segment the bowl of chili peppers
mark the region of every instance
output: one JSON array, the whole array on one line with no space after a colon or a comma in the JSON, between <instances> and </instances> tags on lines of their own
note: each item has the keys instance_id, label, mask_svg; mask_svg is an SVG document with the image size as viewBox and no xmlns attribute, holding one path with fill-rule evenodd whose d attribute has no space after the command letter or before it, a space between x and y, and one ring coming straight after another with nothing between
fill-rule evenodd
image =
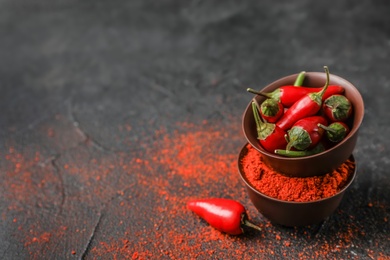
<instances>
[{"instance_id":1,"label":"bowl of chili peppers","mask_svg":"<svg viewBox=\"0 0 390 260\"><path fill-rule=\"evenodd\" d=\"M249 197L251 201L260 213L272 223L287 226L305 226L320 223L330 216L338 208L345 193L351 185L356 176L357 168L355 160L352 155L336 169L326 174L317 176L301 178L302 177L289 177L274 170L265 164L263 160L263 154L261 153L251 145L247 143L241 150L238 160L238 168L240 176L246 186Z\"/></svg>"},{"instance_id":2,"label":"bowl of chili peppers","mask_svg":"<svg viewBox=\"0 0 390 260\"><path fill-rule=\"evenodd\" d=\"M359 129L364 117L364 102L358 90L353 84L341 77L329 73L328 67L324 66L325 72L302 72L284 77L273 82L260 90L248 89L252 94L252 99L244 111L242 119L242 126L246 141L260 153L265 164L274 170L288 176L297 177L306 177L322 175L330 172L336 169L350 157L356 145Z\"/></svg>"}]
</instances>

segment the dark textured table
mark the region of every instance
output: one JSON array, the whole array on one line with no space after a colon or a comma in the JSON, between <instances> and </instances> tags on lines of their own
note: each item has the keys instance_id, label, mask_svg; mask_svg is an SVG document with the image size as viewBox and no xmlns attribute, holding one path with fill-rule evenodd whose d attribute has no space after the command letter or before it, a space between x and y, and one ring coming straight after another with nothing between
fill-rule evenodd
<instances>
[{"instance_id":1,"label":"dark textured table","mask_svg":"<svg viewBox=\"0 0 390 260\"><path fill-rule=\"evenodd\" d=\"M38 1L0 0L0 173L1 177L0 194L0 259L225 259L229 258L264 259L296 258L305 259L390 259L390 204L389 115L390 3L384 0L366 1L263 1L74 1ZM237 155L246 141L241 130L241 116L251 97L246 91L247 86L260 88L281 77L301 71L321 71L326 64L332 73L345 78L357 86L365 102L365 117L354 154L358 164L357 177L336 212L321 224L304 227L291 228L275 225L258 213L250 201L237 172ZM245 205L251 220L263 228L263 232L249 231L241 236L229 236L215 230L186 209L186 200L197 197L223 197L236 199Z\"/></svg>"}]
</instances>

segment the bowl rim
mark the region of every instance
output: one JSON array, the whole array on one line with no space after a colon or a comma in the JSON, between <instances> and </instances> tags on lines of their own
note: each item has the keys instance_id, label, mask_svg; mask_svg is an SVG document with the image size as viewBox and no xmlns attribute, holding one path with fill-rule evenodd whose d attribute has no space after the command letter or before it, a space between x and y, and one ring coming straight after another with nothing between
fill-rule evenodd
<instances>
[{"instance_id":1,"label":"bowl rim","mask_svg":"<svg viewBox=\"0 0 390 260\"><path fill-rule=\"evenodd\" d=\"M330 152L339 148L343 144L349 140L352 136L356 134L360 127L363 121L365 109L364 105L364 101L361 94L357 88L352 83L345 79L337 75L329 73L330 81L335 78L339 80L339 81L343 81L347 84L351 86L351 88L355 93L359 103L361 103L362 115L361 117L357 118L354 118L354 126L356 123L356 127L351 127L350 131L346 137L340 142L330 148L326 150L316 154L299 157L287 157L276 154L269 152L264 149L261 150L254 146L255 149L260 152L266 154L266 155L275 159L281 159L289 161L298 161L304 159L319 157ZM252 99L251 99L243 113L241 119L241 126L245 136L246 140L250 143L250 141L246 134L244 120L247 112L251 105ZM299 73L288 75L278 79L268 84L262 88L262 90L270 85L275 84L279 82L284 81L289 78L295 78ZM322 76L326 75L325 72L306 72L305 75L308 76ZM358 120L355 122L356 119Z\"/></svg>"},{"instance_id":2,"label":"bowl rim","mask_svg":"<svg viewBox=\"0 0 390 260\"><path fill-rule=\"evenodd\" d=\"M241 161L244 156L247 152L247 145L250 143L246 143L241 149L241 150L238 157L238 171L241 178L243 180L247 187L248 187L257 194L259 195L275 202L288 204L293 205L306 205L320 203L331 199L341 195L342 194L349 188L355 179L357 174L357 163L353 154L350 155L349 159L350 159L354 162L355 166L352 176L349 177L349 180L341 190L332 196L316 200L310 201L291 201L281 200L267 195L259 191L249 183L246 178L241 166L242 165ZM290 177L293 178L306 178L304 177Z\"/></svg>"}]
</instances>

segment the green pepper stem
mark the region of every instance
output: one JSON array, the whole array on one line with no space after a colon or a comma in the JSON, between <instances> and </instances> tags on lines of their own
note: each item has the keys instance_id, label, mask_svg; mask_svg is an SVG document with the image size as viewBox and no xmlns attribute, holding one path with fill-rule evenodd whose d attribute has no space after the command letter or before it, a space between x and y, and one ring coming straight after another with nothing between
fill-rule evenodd
<instances>
[{"instance_id":1,"label":"green pepper stem","mask_svg":"<svg viewBox=\"0 0 390 260\"><path fill-rule=\"evenodd\" d=\"M324 66L324 68L326 75L326 82L323 88L320 92L318 92L319 97L322 98L322 97L327 89L329 85L329 70L327 66Z\"/></svg>"},{"instance_id":2,"label":"green pepper stem","mask_svg":"<svg viewBox=\"0 0 390 260\"><path fill-rule=\"evenodd\" d=\"M288 157L300 157L312 155L323 151L325 150L325 148L323 144L320 143L312 149L311 150L297 151L285 150L281 149L277 149L273 152L276 154L282 155Z\"/></svg>"},{"instance_id":3,"label":"green pepper stem","mask_svg":"<svg viewBox=\"0 0 390 260\"><path fill-rule=\"evenodd\" d=\"M301 71L298 75L294 83L294 86L302 86L305 76L306 71L305 73L305 71Z\"/></svg>"},{"instance_id":4,"label":"green pepper stem","mask_svg":"<svg viewBox=\"0 0 390 260\"><path fill-rule=\"evenodd\" d=\"M249 92L253 94L255 94L268 98L272 98L272 96L266 93L263 93L259 91L257 91L251 88L247 88L247 92Z\"/></svg>"},{"instance_id":5,"label":"green pepper stem","mask_svg":"<svg viewBox=\"0 0 390 260\"><path fill-rule=\"evenodd\" d=\"M292 147L296 144L296 139L295 137L292 141L291 139L292 138L290 138L288 143L286 147L286 150L289 151L290 151Z\"/></svg>"},{"instance_id":6,"label":"green pepper stem","mask_svg":"<svg viewBox=\"0 0 390 260\"><path fill-rule=\"evenodd\" d=\"M256 100L254 99L253 98L252 104L252 108L256 125L258 137L259 139L260 135L260 134L262 130L263 123L260 117L258 110L258 104Z\"/></svg>"},{"instance_id":7,"label":"green pepper stem","mask_svg":"<svg viewBox=\"0 0 390 260\"><path fill-rule=\"evenodd\" d=\"M309 155L311 155L311 153L307 151L295 151L279 149L277 149L273 152L276 154L277 154L289 157L301 157Z\"/></svg>"},{"instance_id":8,"label":"green pepper stem","mask_svg":"<svg viewBox=\"0 0 390 260\"><path fill-rule=\"evenodd\" d=\"M291 142L290 141L288 134L285 134L284 137L287 143Z\"/></svg>"},{"instance_id":9,"label":"green pepper stem","mask_svg":"<svg viewBox=\"0 0 390 260\"><path fill-rule=\"evenodd\" d=\"M255 229L259 231L262 231L262 229L258 226L249 221L250 220L244 219L242 224L246 225L247 226Z\"/></svg>"},{"instance_id":10,"label":"green pepper stem","mask_svg":"<svg viewBox=\"0 0 390 260\"><path fill-rule=\"evenodd\" d=\"M319 123L318 126L319 127L325 130L333 133L337 133L337 129L336 131L335 129L331 128Z\"/></svg>"},{"instance_id":11,"label":"green pepper stem","mask_svg":"<svg viewBox=\"0 0 390 260\"><path fill-rule=\"evenodd\" d=\"M253 97L253 102L254 102L259 112L260 110L261 112L261 106L258 101L254 98ZM263 121L260 117L261 122L263 122Z\"/></svg>"}]
</instances>

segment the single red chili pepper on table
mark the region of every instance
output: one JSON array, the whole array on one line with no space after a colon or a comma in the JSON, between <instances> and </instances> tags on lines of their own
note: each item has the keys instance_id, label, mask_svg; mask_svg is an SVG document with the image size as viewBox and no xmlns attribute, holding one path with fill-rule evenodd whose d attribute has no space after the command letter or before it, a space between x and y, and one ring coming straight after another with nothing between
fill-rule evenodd
<instances>
[{"instance_id":1,"label":"single red chili pepper on table","mask_svg":"<svg viewBox=\"0 0 390 260\"><path fill-rule=\"evenodd\" d=\"M352 113L352 105L350 101L343 95L336 94L338 95L333 95L327 98L323 103L323 110L326 116L333 122L340 121L344 121L348 119Z\"/></svg>"},{"instance_id":2,"label":"single red chili pepper on table","mask_svg":"<svg viewBox=\"0 0 390 260\"><path fill-rule=\"evenodd\" d=\"M320 124L318 124L318 126L326 131L326 135L329 141L330 140L332 142L337 143L343 140L349 132L350 130L348 126L345 123L341 122L334 122L327 126Z\"/></svg>"},{"instance_id":3,"label":"single red chili pepper on table","mask_svg":"<svg viewBox=\"0 0 390 260\"><path fill-rule=\"evenodd\" d=\"M311 93L307 94L300 99L296 102L287 110L276 124L280 128L284 130L288 130L292 127L294 123L303 118L317 114L320 109L321 109L323 96L329 85L329 71L327 66L324 67L326 74L326 82L324 87L319 92Z\"/></svg>"},{"instance_id":4,"label":"single red chili pepper on table","mask_svg":"<svg viewBox=\"0 0 390 260\"><path fill-rule=\"evenodd\" d=\"M320 141L325 131L325 130L317 125L327 125L327 121L324 117L320 116L311 116L298 120L288 132L287 136L288 142L286 149L288 152L293 147L298 150L303 150L310 149L316 146Z\"/></svg>"},{"instance_id":5,"label":"single red chili pepper on table","mask_svg":"<svg viewBox=\"0 0 390 260\"><path fill-rule=\"evenodd\" d=\"M278 127L273 123L267 123L262 121L259 112L259 105L255 99L253 99L252 108L256 125L257 133L257 137L262 147L269 152L273 153L275 149L281 149L286 147L287 143L284 136L285 136L286 132Z\"/></svg>"},{"instance_id":6,"label":"single red chili pepper on table","mask_svg":"<svg viewBox=\"0 0 390 260\"><path fill-rule=\"evenodd\" d=\"M243 226L247 226L261 231L261 228L254 224L249 221L246 211L243 205L235 200L220 198L210 198L208 199L201 199L191 200L187 202L187 207L207 222L212 226L222 232L232 235L238 235L243 233Z\"/></svg>"}]
</instances>

